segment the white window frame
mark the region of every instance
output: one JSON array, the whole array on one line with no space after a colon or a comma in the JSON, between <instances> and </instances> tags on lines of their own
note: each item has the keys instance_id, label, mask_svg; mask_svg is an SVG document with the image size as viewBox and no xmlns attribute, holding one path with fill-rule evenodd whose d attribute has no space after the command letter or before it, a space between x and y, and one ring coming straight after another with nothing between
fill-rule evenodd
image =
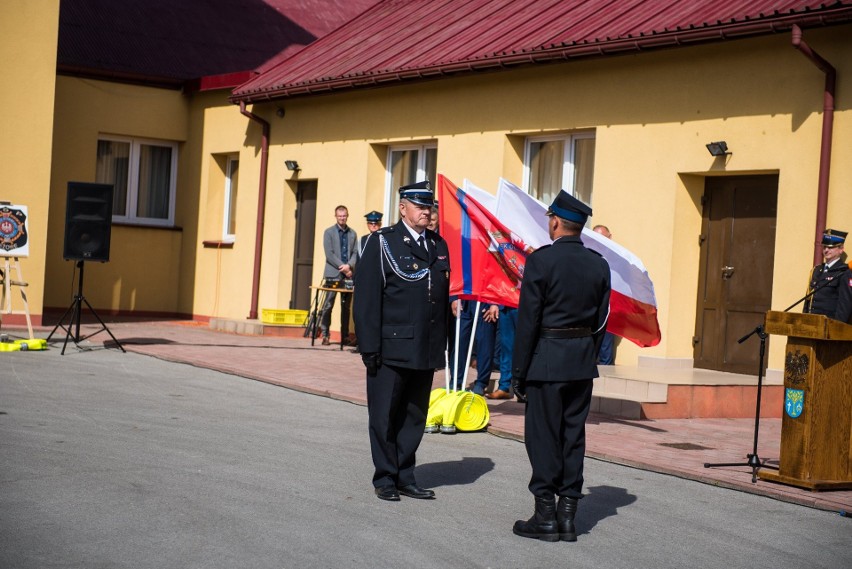
<instances>
[{"instance_id":1,"label":"white window frame","mask_svg":"<svg viewBox=\"0 0 852 569\"><path fill-rule=\"evenodd\" d=\"M226 163L224 201L222 238L223 242L231 243L235 242L235 233L229 233L229 228L232 215L236 215L236 211L231 212L232 196L232 191L234 183L234 163L237 163L237 189L238 187L238 181L239 155L227 156Z\"/></svg>"},{"instance_id":2,"label":"white window frame","mask_svg":"<svg viewBox=\"0 0 852 569\"><path fill-rule=\"evenodd\" d=\"M126 143L130 145L127 184L127 201L125 209L126 215L113 215L113 222L136 225L174 227L178 154L178 143L163 140L107 135L98 135L98 140ZM169 196L168 215L165 219L142 217L136 215L138 200L138 188L139 166L142 145L166 147L171 148L171 158L169 188Z\"/></svg>"},{"instance_id":3,"label":"white window frame","mask_svg":"<svg viewBox=\"0 0 852 569\"><path fill-rule=\"evenodd\" d=\"M595 132L587 131L558 135L527 137L525 141L524 158L523 191L531 193L530 183L531 171L530 165L531 153L531 144L539 142L547 142L564 141L562 176L563 190L576 197L575 178L575 153L576 141L583 139L596 139ZM595 192L592 190L592 200Z\"/></svg>"},{"instance_id":4,"label":"white window frame","mask_svg":"<svg viewBox=\"0 0 852 569\"><path fill-rule=\"evenodd\" d=\"M386 174L385 190L384 219L388 220L385 225L394 224L399 219L398 202L398 187L392 187L393 183L392 166L392 157L394 152L407 151L418 151L415 181L421 181L427 179L426 164L427 154L427 150L433 150L437 151L437 143L427 143L425 144L393 145L388 147ZM433 191L437 191L434 185L437 180L429 180L433 186Z\"/></svg>"}]
</instances>

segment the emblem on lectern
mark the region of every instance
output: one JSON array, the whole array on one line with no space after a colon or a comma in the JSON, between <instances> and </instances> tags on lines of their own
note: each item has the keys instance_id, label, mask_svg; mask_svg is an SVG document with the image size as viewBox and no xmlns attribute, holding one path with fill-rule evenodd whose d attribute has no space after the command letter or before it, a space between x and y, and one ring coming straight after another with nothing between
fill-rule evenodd
<instances>
[{"instance_id":1,"label":"emblem on lectern","mask_svg":"<svg viewBox=\"0 0 852 569\"><path fill-rule=\"evenodd\" d=\"M801 415L803 410L804 392L803 390L787 389L785 391L785 411L788 416L792 418L797 418Z\"/></svg>"},{"instance_id":2,"label":"emblem on lectern","mask_svg":"<svg viewBox=\"0 0 852 569\"><path fill-rule=\"evenodd\" d=\"M807 354L802 354L798 349L794 353L789 351L786 355L785 364L785 381L795 385L805 382L809 366L809 358Z\"/></svg>"}]
</instances>

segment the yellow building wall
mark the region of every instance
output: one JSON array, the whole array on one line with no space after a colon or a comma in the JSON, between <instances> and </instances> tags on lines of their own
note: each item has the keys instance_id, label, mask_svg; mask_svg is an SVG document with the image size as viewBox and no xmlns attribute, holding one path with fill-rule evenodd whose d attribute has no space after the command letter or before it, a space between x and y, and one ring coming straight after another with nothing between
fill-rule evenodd
<instances>
[{"instance_id":1,"label":"yellow building wall","mask_svg":"<svg viewBox=\"0 0 852 569\"><path fill-rule=\"evenodd\" d=\"M198 234L188 247L197 261L182 268L182 280L188 285L182 287L181 304L193 314L201 317L248 318L250 308L259 182L259 168L261 127L240 114L239 107L227 101L227 90L193 94L191 104L192 141L198 141L197 167L199 176L198 217ZM240 161L238 176L238 201L236 213L236 237L231 247L221 247L223 234L226 169L228 157L238 157ZM279 194L271 186L268 194ZM194 274L189 273L194 265Z\"/></svg>"},{"instance_id":2,"label":"yellow building wall","mask_svg":"<svg viewBox=\"0 0 852 569\"><path fill-rule=\"evenodd\" d=\"M0 153L4 158L4 178L0 191L0 200L28 207L29 257L20 260L22 276L29 284L26 290L29 310L35 325L40 324L44 305L44 284L46 267L50 177L51 173L50 156L53 134L53 119L57 39L58 35L59 0L4 0L0 6L0 64L5 85L0 91ZM24 322L24 303L18 290L12 290L12 316L4 316L4 322Z\"/></svg>"},{"instance_id":3,"label":"yellow building wall","mask_svg":"<svg viewBox=\"0 0 852 569\"><path fill-rule=\"evenodd\" d=\"M460 185L465 177L493 193L500 177L522 184L524 137L592 129L596 137L593 222L609 225L617 240L643 259L655 286L663 338L659 346L642 350L625 341L619 345L618 363L635 364L639 356L691 360L695 319L703 185L705 176L779 173L777 232L774 255L775 267L772 309L782 309L801 296L812 258L822 114L823 74L790 46L789 34L764 38L547 66L402 86L257 104L251 109L271 123L271 141L260 306L285 308L291 295L294 191L293 175L284 169L284 159L297 160L302 168L295 179L319 181L313 282L318 282L322 272L321 232L333 223L333 207L341 202L350 208L350 224L360 234L364 233L363 212L384 208L387 146L400 144L438 142L438 170ZM852 201L852 163L842 158L849 154L852 135L851 90L850 26L807 31L804 39L839 69L828 225L848 230ZM259 128L237 113L225 110L208 121L204 131L241 129L240 207L256 210ZM218 298L219 314L245 316L246 298L235 293L230 299ZM724 159L711 158L704 144L725 139L733 154ZM769 367L780 369L784 340L770 342ZM209 315L212 303L196 304L196 312ZM239 261L249 272L251 256ZM199 281L199 297L210 294Z\"/></svg>"},{"instance_id":4,"label":"yellow building wall","mask_svg":"<svg viewBox=\"0 0 852 569\"><path fill-rule=\"evenodd\" d=\"M84 296L95 309L106 312L129 311L157 314L174 314L179 312L178 297L184 224L193 229L196 221L198 179L192 176L190 155L185 144L188 128L188 103L181 91L116 83L84 78L61 76L56 78L56 99L50 185L50 223L48 231L48 254L45 285L45 307L62 310L71 303L76 285L72 278L75 262L62 260L63 251L67 186L70 181L95 182L97 140L99 135L105 134L179 142L175 227L167 228L113 224L109 263L90 262L85 265Z\"/></svg>"}]
</instances>

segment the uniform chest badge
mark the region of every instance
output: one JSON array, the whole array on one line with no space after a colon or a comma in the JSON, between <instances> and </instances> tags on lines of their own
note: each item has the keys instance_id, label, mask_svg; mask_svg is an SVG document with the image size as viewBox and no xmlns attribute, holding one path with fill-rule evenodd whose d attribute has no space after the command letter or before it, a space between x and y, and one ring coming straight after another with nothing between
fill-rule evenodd
<instances>
[{"instance_id":1,"label":"uniform chest badge","mask_svg":"<svg viewBox=\"0 0 852 569\"><path fill-rule=\"evenodd\" d=\"M797 418L802 414L803 408L804 396L805 394L803 390L789 389L789 388L785 390L785 411L788 416L792 418Z\"/></svg>"},{"instance_id":2,"label":"uniform chest badge","mask_svg":"<svg viewBox=\"0 0 852 569\"><path fill-rule=\"evenodd\" d=\"M416 263L415 262L412 266L413 269L415 270L419 269L419 265Z\"/></svg>"},{"instance_id":3,"label":"uniform chest badge","mask_svg":"<svg viewBox=\"0 0 852 569\"><path fill-rule=\"evenodd\" d=\"M443 261L445 261L447 258L447 256L438 256L437 259ZM852 279L850 279L850 286L852 286Z\"/></svg>"}]
</instances>

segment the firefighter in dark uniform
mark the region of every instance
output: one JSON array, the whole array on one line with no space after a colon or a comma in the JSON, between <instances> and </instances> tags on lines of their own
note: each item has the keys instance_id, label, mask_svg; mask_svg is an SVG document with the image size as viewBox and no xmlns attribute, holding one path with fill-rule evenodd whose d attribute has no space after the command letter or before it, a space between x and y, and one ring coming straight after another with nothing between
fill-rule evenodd
<instances>
[{"instance_id":1,"label":"firefighter in dark uniform","mask_svg":"<svg viewBox=\"0 0 852 569\"><path fill-rule=\"evenodd\" d=\"M375 471L372 479L376 494L382 500L398 501L401 495L422 499L434 499L434 492L418 486L414 477L415 453L423 436L434 372L444 366L449 316L449 257L446 242L436 233L427 229L433 202L431 187L428 180L400 188L400 221L393 226L382 228L368 239L356 272L354 302L356 329L363 361L367 370L367 393L371 450Z\"/></svg>"},{"instance_id":2,"label":"firefighter in dark uniform","mask_svg":"<svg viewBox=\"0 0 852 569\"><path fill-rule=\"evenodd\" d=\"M368 233L360 238L358 253L359 253L359 257L362 256L368 238L374 233L380 229L383 217L382 213L374 210L364 215L368 228Z\"/></svg>"},{"instance_id":3,"label":"firefighter in dark uniform","mask_svg":"<svg viewBox=\"0 0 852 569\"><path fill-rule=\"evenodd\" d=\"M512 529L516 535L550 541L577 541L574 521L578 500L582 495L585 446L585 423L591 403L593 378L598 377L597 355L606 330L610 296L610 268L599 254L584 247L580 237L583 226L592 212L589 207L562 190L548 209L548 228L553 244L539 249L527 257L521 289L513 354L513 388L527 399L525 415L525 443L532 470L529 488L535 499L535 514L528 521L518 520Z\"/></svg>"},{"instance_id":4,"label":"firefighter in dark uniform","mask_svg":"<svg viewBox=\"0 0 852 569\"><path fill-rule=\"evenodd\" d=\"M823 254L825 262L815 267L812 271L808 292L811 296L806 300L803 313L822 314L849 324L852 319L852 274L846 262L844 247L847 232L828 229L823 233L822 244Z\"/></svg>"}]
</instances>

